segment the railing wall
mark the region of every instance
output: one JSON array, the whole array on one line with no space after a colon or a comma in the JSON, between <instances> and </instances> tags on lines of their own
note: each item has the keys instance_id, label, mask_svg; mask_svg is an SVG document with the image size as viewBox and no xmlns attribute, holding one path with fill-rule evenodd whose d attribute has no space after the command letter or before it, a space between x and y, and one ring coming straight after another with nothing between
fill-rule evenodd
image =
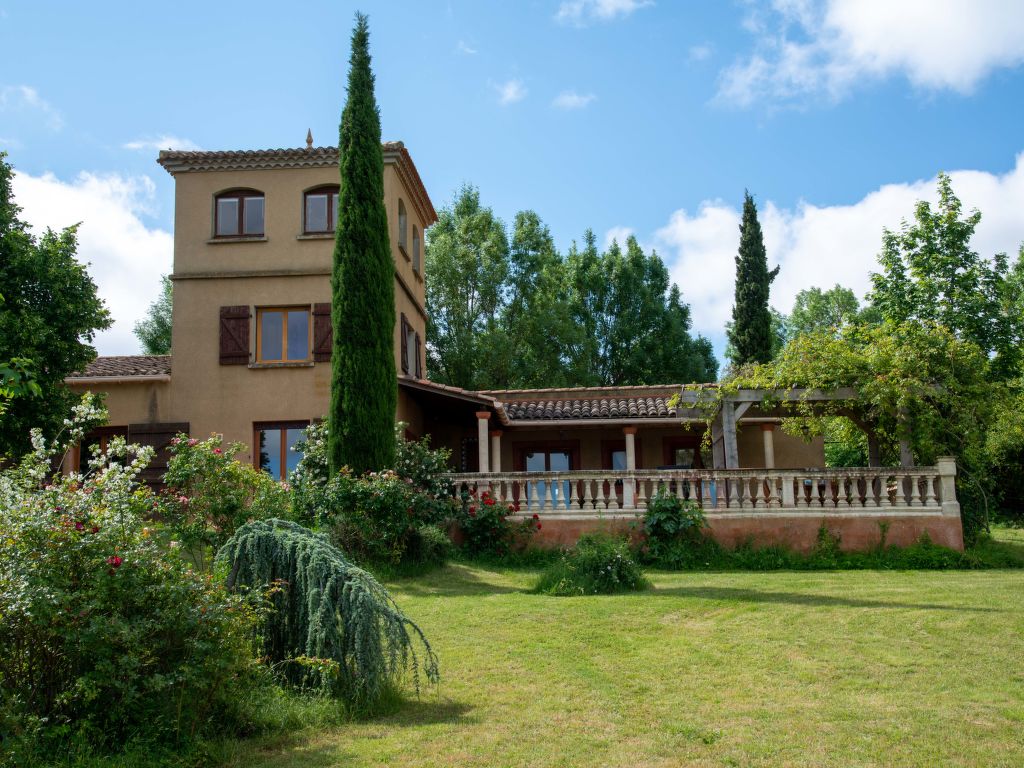
<instances>
[{"instance_id":1,"label":"railing wall","mask_svg":"<svg viewBox=\"0 0 1024 768\"><path fill-rule=\"evenodd\" d=\"M467 473L450 475L456 493L478 498L487 491L496 502L511 504L520 513L577 514L642 513L656 493L665 493L695 502L708 513L719 513L786 510L826 512L905 510L958 513L954 485L955 466L951 460L943 460L935 467L901 468L864 468L819 470L654 470L487 473Z\"/></svg>"}]
</instances>

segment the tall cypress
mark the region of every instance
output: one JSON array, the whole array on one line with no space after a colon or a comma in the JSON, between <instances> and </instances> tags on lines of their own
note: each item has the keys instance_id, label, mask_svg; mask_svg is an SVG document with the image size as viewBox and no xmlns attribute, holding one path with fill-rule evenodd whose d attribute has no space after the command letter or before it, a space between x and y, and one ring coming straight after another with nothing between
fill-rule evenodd
<instances>
[{"instance_id":1,"label":"tall cypress","mask_svg":"<svg viewBox=\"0 0 1024 768\"><path fill-rule=\"evenodd\" d=\"M366 15L357 13L352 38L346 103L341 118L339 143L340 187L332 279L333 354L328 453L331 472L347 466L357 473L380 470L392 465L394 457L394 422L397 400L397 385L393 341L395 321L393 271L384 198L380 117L374 94L374 78L368 46L368 23Z\"/></svg>"},{"instance_id":2,"label":"tall cypress","mask_svg":"<svg viewBox=\"0 0 1024 768\"><path fill-rule=\"evenodd\" d=\"M730 356L733 364L739 366L751 363L763 363L772 360L773 340L772 319L769 307L769 296L771 284L779 272L779 266L769 272L761 227L758 220L756 206L751 195L745 190L739 249L736 259L735 302L732 313L732 323L728 333L731 350Z\"/></svg>"}]
</instances>

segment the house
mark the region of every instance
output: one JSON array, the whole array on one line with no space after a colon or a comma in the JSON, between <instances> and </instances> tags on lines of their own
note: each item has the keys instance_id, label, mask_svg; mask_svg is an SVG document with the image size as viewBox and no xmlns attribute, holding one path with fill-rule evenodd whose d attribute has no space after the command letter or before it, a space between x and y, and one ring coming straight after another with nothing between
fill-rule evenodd
<instances>
[{"instance_id":1,"label":"house","mask_svg":"<svg viewBox=\"0 0 1024 768\"><path fill-rule=\"evenodd\" d=\"M401 142L383 144L384 190L394 265L394 355L399 376L396 421L405 422L408 437L431 436L434 444L452 449L456 483L488 491L552 518L544 537L565 542L598 521L623 526L636 519L657 487L692 498L711 510L712 525L734 542L748 536L809 547L826 512L857 546L877 535L879 514L861 513L897 500L890 491L894 476L825 474L822 440L805 441L779 429L784 413L765 411L753 396L718 413L712 449L701 447L706 415L671 404L682 385L473 392L431 382L425 369L426 314L423 233L438 218L408 150ZM293 448L307 425L327 413L331 373L330 281L338 191L337 148L313 147L310 136L304 148L249 151L161 151L157 162L175 178L173 349L169 356L101 357L67 381L74 390L105 392L110 424L85 441L102 446L117 433L158 450L147 480L158 481L166 465L168 440L181 431L201 438L215 432L246 447L240 456L283 481L300 458ZM888 510L910 515L889 537L898 543L928 530L933 539L956 545L960 518L952 526L952 499L936 468L900 474L905 499ZM805 508L789 522L778 511L801 506Z\"/></svg>"}]
</instances>

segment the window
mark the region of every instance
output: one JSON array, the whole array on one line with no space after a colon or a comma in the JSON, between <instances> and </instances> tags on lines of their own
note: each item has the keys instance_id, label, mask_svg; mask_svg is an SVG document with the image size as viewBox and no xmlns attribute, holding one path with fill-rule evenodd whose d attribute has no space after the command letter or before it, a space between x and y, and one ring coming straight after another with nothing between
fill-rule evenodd
<instances>
[{"instance_id":1,"label":"window","mask_svg":"<svg viewBox=\"0 0 1024 768\"><path fill-rule=\"evenodd\" d=\"M84 474L90 471L88 463L93 457L93 447L98 446L101 454L106 455L112 437L119 437L128 439L128 427L102 427L94 430L85 436L80 443L78 451L78 471ZM113 463L123 463L123 458L113 459Z\"/></svg>"},{"instance_id":2,"label":"window","mask_svg":"<svg viewBox=\"0 0 1024 768\"><path fill-rule=\"evenodd\" d=\"M538 443L522 445L513 445L514 464L519 471L536 472L549 472L570 471L579 468L579 443L574 442ZM548 490L548 483L543 481L525 483L525 497L522 501L532 505L535 490L539 504L543 506ZM567 505L571 490L568 480L551 485L552 504L557 507Z\"/></svg>"},{"instance_id":3,"label":"window","mask_svg":"<svg viewBox=\"0 0 1024 768\"><path fill-rule=\"evenodd\" d=\"M400 198L398 204L398 245L404 252L407 248L407 215L405 205Z\"/></svg>"},{"instance_id":4,"label":"window","mask_svg":"<svg viewBox=\"0 0 1024 768\"><path fill-rule=\"evenodd\" d=\"M310 311L308 307L258 309L257 314L257 361L273 363L290 362L302 362L311 360L311 334Z\"/></svg>"},{"instance_id":5,"label":"window","mask_svg":"<svg viewBox=\"0 0 1024 768\"><path fill-rule=\"evenodd\" d=\"M420 269L420 235L417 227L413 225L412 232L412 266L415 273L419 275Z\"/></svg>"},{"instance_id":6,"label":"window","mask_svg":"<svg viewBox=\"0 0 1024 768\"><path fill-rule=\"evenodd\" d=\"M296 443L303 438L308 422L297 422L258 423L254 424L256 452L254 452L256 465L276 480L285 481L298 464L303 454L295 449Z\"/></svg>"},{"instance_id":7,"label":"window","mask_svg":"<svg viewBox=\"0 0 1024 768\"><path fill-rule=\"evenodd\" d=\"M247 191L235 191L219 194L215 200L215 236L219 238L240 237L259 237L264 235L264 197L261 192L249 190Z\"/></svg>"},{"instance_id":8,"label":"window","mask_svg":"<svg viewBox=\"0 0 1024 768\"><path fill-rule=\"evenodd\" d=\"M337 220L339 189L336 185L318 188L305 193L304 200L304 219L303 230L305 234L332 233L335 229Z\"/></svg>"}]
</instances>

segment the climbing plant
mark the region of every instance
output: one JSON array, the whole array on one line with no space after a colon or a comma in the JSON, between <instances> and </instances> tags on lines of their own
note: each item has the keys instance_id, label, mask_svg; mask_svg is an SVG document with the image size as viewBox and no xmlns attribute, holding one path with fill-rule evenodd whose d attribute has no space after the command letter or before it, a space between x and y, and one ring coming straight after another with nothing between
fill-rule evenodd
<instances>
[{"instance_id":1,"label":"climbing plant","mask_svg":"<svg viewBox=\"0 0 1024 768\"><path fill-rule=\"evenodd\" d=\"M404 615L387 591L367 572L355 566L324 536L290 521L271 519L242 525L217 554L217 566L231 589L268 590L273 610L267 613L262 630L264 653L288 681L299 686L326 689L358 709L368 707L399 686L407 672L418 694L422 676L432 683L439 679L438 660L421 629ZM417 642L422 645L422 661L417 651Z\"/></svg>"}]
</instances>

